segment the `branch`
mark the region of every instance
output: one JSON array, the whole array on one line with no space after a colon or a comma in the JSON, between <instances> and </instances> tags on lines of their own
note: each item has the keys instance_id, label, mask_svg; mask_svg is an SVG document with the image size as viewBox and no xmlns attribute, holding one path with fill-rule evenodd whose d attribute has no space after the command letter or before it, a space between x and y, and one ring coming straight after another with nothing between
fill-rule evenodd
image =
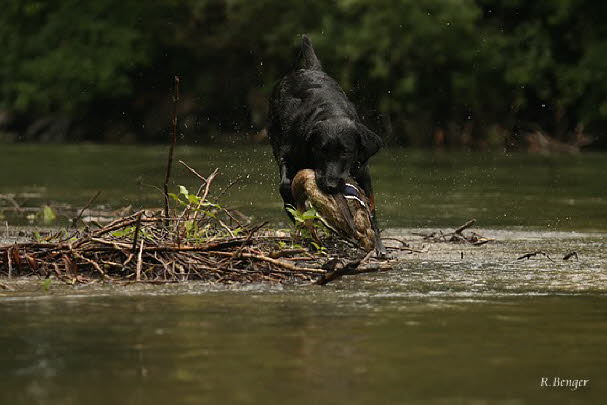
<instances>
[{"instance_id":1,"label":"branch","mask_svg":"<svg viewBox=\"0 0 607 405\"><path fill-rule=\"evenodd\" d=\"M164 215L167 219L169 216L169 204L168 185L170 178L173 158L174 150L177 138L177 106L179 99L179 84L180 80L178 76L174 76L175 84L173 102L172 132L172 136L171 143L169 151L164 185ZM168 221L166 221L165 225L168 226Z\"/></svg>"}]
</instances>

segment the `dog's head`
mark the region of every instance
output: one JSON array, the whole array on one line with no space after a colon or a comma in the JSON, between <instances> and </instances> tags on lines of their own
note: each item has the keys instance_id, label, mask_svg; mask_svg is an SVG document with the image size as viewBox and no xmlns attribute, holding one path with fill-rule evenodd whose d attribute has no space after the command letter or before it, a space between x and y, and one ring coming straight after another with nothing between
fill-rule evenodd
<instances>
[{"instance_id":1,"label":"dog's head","mask_svg":"<svg viewBox=\"0 0 607 405\"><path fill-rule=\"evenodd\" d=\"M317 182L320 189L329 193L336 193L343 189L347 178L351 172L351 168L355 165L364 165L370 157L374 155L382 145L381 139L373 132L363 125L350 120L343 119L322 121L316 124L309 133L308 145L310 146Z\"/></svg>"}]
</instances>

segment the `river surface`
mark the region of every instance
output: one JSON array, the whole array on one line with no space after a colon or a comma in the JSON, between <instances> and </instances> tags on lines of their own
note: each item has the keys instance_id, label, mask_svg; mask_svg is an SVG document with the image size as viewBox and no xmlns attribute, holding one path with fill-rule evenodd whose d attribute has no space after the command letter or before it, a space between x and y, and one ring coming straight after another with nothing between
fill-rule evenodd
<instances>
[{"instance_id":1,"label":"river surface","mask_svg":"<svg viewBox=\"0 0 607 405\"><path fill-rule=\"evenodd\" d=\"M385 152L372 163L381 220L386 236L402 238L424 253L401 252L395 271L347 277L326 286L214 286L198 283L157 286L95 284L73 287L54 282L0 279L0 404L197 404L318 403L337 404L603 404L607 395L607 155L554 156L419 152L394 149ZM98 189L103 192L96 203L110 208L159 206L165 148L155 147L0 145L0 194L13 194L24 207L47 204L83 206ZM240 175L244 177L222 197L222 202L278 226L286 226L276 190L276 172L267 146L244 148L178 148L177 156L204 174L219 166L218 191ZM417 234L452 229L473 217L478 220L479 234L496 240L482 246L428 243ZM10 240L26 222L7 211L8 234L0 236ZM191 175L178 167L173 183L196 187ZM556 379L587 381L579 388L554 386ZM519 260L521 255L539 251L547 254ZM562 260L566 254L576 251L579 259Z\"/></svg>"}]
</instances>

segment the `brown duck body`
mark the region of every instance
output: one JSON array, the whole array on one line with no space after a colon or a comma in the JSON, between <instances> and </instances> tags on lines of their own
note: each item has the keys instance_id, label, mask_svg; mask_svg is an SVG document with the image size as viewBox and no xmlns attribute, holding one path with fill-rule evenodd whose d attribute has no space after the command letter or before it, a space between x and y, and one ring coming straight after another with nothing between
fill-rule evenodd
<instances>
[{"instance_id":1,"label":"brown duck body","mask_svg":"<svg viewBox=\"0 0 607 405\"><path fill-rule=\"evenodd\" d=\"M314 171L310 169L305 169L298 172L291 182L291 190L299 211L303 213L306 209L306 203L310 204L322 218L326 225L339 236L356 244L366 251L374 250L376 236L372 226L368 200L364 193L352 179L348 179L348 183L355 188L358 194L356 198L339 193L335 194L327 194L320 190L317 185Z\"/></svg>"}]
</instances>

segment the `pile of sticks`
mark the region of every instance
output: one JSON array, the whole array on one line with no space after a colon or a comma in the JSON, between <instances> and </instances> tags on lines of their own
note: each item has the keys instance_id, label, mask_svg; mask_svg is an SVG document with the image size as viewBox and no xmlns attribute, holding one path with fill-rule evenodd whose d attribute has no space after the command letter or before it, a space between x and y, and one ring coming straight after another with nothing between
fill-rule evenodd
<instances>
[{"instance_id":1,"label":"pile of sticks","mask_svg":"<svg viewBox=\"0 0 607 405\"><path fill-rule=\"evenodd\" d=\"M311 280L315 274L321 274L326 271L297 265L296 259L306 252L302 249L275 250L271 248L281 238L255 235L255 229L251 229L247 237L220 237L199 243L177 240L169 227L180 219L153 215L149 216L141 211L117 220L97 230L86 232L78 237L73 234L63 240L51 242L34 242L14 244L0 247L0 271L9 277L28 275L47 277L52 275L66 282L87 282L94 278L156 282L199 280L224 282L235 281L282 281L293 279ZM124 231L135 227L134 231Z\"/></svg>"},{"instance_id":2,"label":"pile of sticks","mask_svg":"<svg viewBox=\"0 0 607 405\"><path fill-rule=\"evenodd\" d=\"M94 280L125 281L160 283L196 280L224 283L237 282L270 282L279 283L299 281L315 282L324 284L343 275L386 270L391 267L387 263L373 263L370 258L351 260L330 255L315 255L305 248L279 247L290 242L292 238L271 235L260 231L260 227L249 227L245 237L219 237L205 242L197 243L175 241L176 236L164 224L168 220L170 225L179 219L160 216L149 216L141 211L117 220L99 229L52 242L31 242L0 246L0 274L9 277L25 276L54 277L68 283L87 283ZM122 236L124 230L133 227L135 231ZM344 243L343 249L349 249Z\"/></svg>"},{"instance_id":3,"label":"pile of sticks","mask_svg":"<svg viewBox=\"0 0 607 405\"><path fill-rule=\"evenodd\" d=\"M314 282L323 284L347 274L386 270L392 267L387 263L374 262L370 256L361 258L364 254L344 243L336 242L330 249L319 254L301 244L293 244L293 238L262 229L264 225L243 224L228 210L206 200L210 185L218 171L205 178L188 168L203 181L195 196L182 202L180 210L174 209L168 213L139 211L93 230L87 227L68 233L62 232L44 240L0 246L0 276L12 277L25 276L53 277L69 283L85 283L97 280L158 283L198 280L221 283L242 282Z\"/></svg>"},{"instance_id":4,"label":"pile of sticks","mask_svg":"<svg viewBox=\"0 0 607 405\"><path fill-rule=\"evenodd\" d=\"M452 232L435 231L429 234L415 233L419 236L422 236L424 240L432 242L440 242L463 243L471 244L475 246L481 246L495 239L485 237L475 232L464 233L464 231L471 227L476 223L476 219L471 219L464 224L457 228Z\"/></svg>"}]
</instances>

